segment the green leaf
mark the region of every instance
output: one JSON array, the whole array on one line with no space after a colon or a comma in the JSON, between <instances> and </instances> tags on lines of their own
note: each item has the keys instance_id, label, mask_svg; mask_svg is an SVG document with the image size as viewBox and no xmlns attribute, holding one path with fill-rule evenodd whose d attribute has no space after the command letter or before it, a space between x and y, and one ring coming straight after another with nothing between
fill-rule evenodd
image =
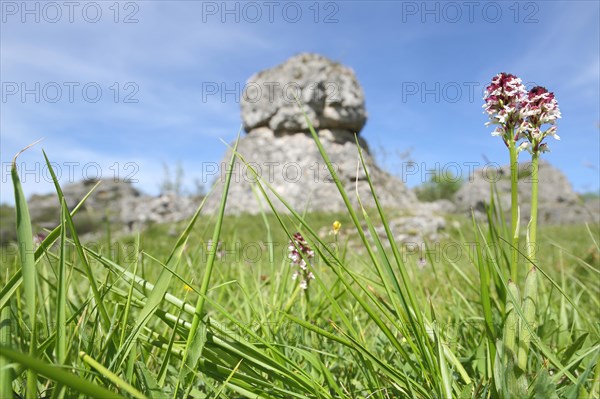
<instances>
[{"instance_id":1,"label":"green leaf","mask_svg":"<svg viewBox=\"0 0 600 399\"><path fill-rule=\"evenodd\" d=\"M3 352L0 352L0 398L9 398L13 396L12 389L12 384L14 371L5 357L1 356ZM10 308L6 306L0 311L0 345L9 347L11 344L11 328L13 325L13 321L10 314Z\"/></svg>"},{"instance_id":2,"label":"green leaf","mask_svg":"<svg viewBox=\"0 0 600 399\"><path fill-rule=\"evenodd\" d=\"M187 338L182 365L180 372L179 382L183 382L187 387L192 385L194 373L189 371L195 370L203 348L206 341L206 325L200 326L200 321L203 316L204 306L217 251L215 246L215 250L209 252L197 302L195 312L192 320L192 324ZM236 158L237 147L239 140L239 134L228 166L226 178L223 190L217 220L213 232L212 243L216 246L219 241L229 188ZM177 394L178 383L174 396Z\"/></svg>"},{"instance_id":3,"label":"green leaf","mask_svg":"<svg viewBox=\"0 0 600 399\"><path fill-rule=\"evenodd\" d=\"M84 352L80 352L80 356L82 360L93 368L97 371L104 377L110 381L116 386L131 395L135 398L140 399L145 399L146 397L132 386L120 378L90 356Z\"/></svg>"},{"instance_id":4,"label":"green leaf","mask_svg":"<svg viewBox=\"0 0 600 399\"><path fill-rule=\"evenodd\" d=\"M135 324L132 329L131 333L126 340L124 344L119 349L111 366L118 369L127 356L144 328L163 300L171 282L171 278L176 267L179 262L192 229L196 222L205 203L206 198L204 198L197 209L187 226L178 239L175 245L167 259L166 266L162 268L156 283L152 288L145 305L139 313ZM106 260L107 264L111 261Z\"/></svg>"},{"instance_id":5,"label":"green leaf","mask_svg":"<svg viewBox=\"0 0 600 399\"><path fill-rule=\"evenodd\" d=\"M600 349L597 349L593 358L589 362L588 366L579 376L575 384L570 386L565 390L564 397L568 399L584 399L589 397L589 393L586 391L585 386L588 379L594 370L594 369L598 367L598 363L600 358Z\"/></svg>"},{"instance_id":6,"label":"green leaf","mask_svg":"<svg viewBox=\"0 0 600 399\"><path fill-rule=\"evenodd\" d=\"M534 388L534 399L558 399L558 395L556 391L556 386L552 381L546 369L544 367L538 372Z\"/></svg>"},{"instance_id":7,"label":"green leaf","mask_svg":"<svg viewBox=\"0 0 600 399\"><path fill-rule=\"evenodd\" d=\"M14 293L23 282L23 273L22 269L18 269L13 275L9 281L0 291L0 308L4 307L5 305ZM37 248L34 254L35 262L38 262L41 257L54 243L59 237L61 230L61 226L59 225L51 231ZM82 208L85 202L98 186L101 184L101 180L92 187L92 188L76 206L70 213L71 219Z\"/></svg>"},{"instance_id":8,"label":"green leaf","mask_svg":"<svg viewBox=\"0 0 600 399\"><path fill-rule=\"evenodd\" d=\"M137 361L135 364L135 369L138 381L140 381L143 385L143 390L146 395L151 399L166 399L168 396L158 385L157 381L151 373L143 362Z\"/></svg>"},{"instance_id":9,"label":"green leaf","mask_svg":"<svg viewBox=\"0 0 600 399\"><path fill-rule=\"evenodd\" d=\"M518 366L523 372L527 372L527 365L529 348L531 340L531 335L530 331L535 331L536 317L536 309L538 300L537 275L536 267L534 265L530 270L525 280L525 285L523 297L523 305L522 305L524 317L520 322L518 357Z\"/></svg>"},{"instance_id":10,"label":"green leaf","mask_svg":"<svg viewBox=\"0 0 600 399\"><path fill-rule=\"evenodd\" d=\"M562 360L564 364L568 364L574 354L582 347L585 342L586 338L590 335L587 332L580 335L565 351L562 357Z\"/></svg>"},{"instance_id":11,"label":"green leaf","mask_svg":"<svg viewBox=\"0 0 600 399\"><path fill-rule=\"evenodd\" d=\"M29 355L34 358L37 345L37 300L36 296L37 284L37 272L35 266L33 236L29 211L16 166L16 161L18 156L36 143L33 143L15 155L12 162L11 173L14 190L16 214L18 246L23 277L26 305L28 319L27 320L30 330ZM30 369L27 376L27 398L37 398L37 378L34 371Z\"/></svg>"},{"instance_id":12,"label":"green leaf","mask_svg":"<svg viewBox=\"0 0 600 399\"><path fill-rule=\"evenodd\" d=\"M73 374L65 371L61 368L18 352L8 347L0 346L0 352L5 357L13 362L20 364L33 371L72 389L76 392L83 395L94 398L122 398L124 397L103 387L92 383Z\"/></svg>"},{"instance_id":13,"label":"green leaf","mask_svg":"<svg viewBox=\"0 0 600 399\"><path fill-rule=\"evenodd\" d=\"M72 215L67 211L64 215L64 222L61 221L60 227L62 232L68 226L76 250L85 270L91 289L102 319L104 328L108 331L112 325L106 309L94 275L84 252L83 247L80 242L73 220ZM61 203L61 208L64 201L64 196L53 168L44 150L43 155L45 159L47 167L50 173L58 196ZM101 182L99 181L86 195L80 203L81 205ZM79 205L74 209L73 214L75 213L79 206ZM50 235L46 238L49 239Z\"/></svg>"},{"instance_id":14,"label":"green leaf","mask_svg":"<svg viewBox=\"0 0 600 399\"><path fill-rule=\"evenodd\" d=\"M68 212L64 198L61 199L61 226L60 249L59 269L57 277L56 316L56 359L58 364L62 364L65 362L67 354L66 349L66 300L67 288L66 265L66 225L65 216Z\"/></svg>"}]
</instances>

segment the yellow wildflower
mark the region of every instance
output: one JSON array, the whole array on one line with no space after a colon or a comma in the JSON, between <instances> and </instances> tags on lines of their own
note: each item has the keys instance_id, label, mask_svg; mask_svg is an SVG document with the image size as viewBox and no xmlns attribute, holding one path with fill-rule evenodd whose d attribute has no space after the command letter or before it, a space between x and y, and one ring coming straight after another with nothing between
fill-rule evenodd
<instances>
[{"instance_id":1,"label":"yellow wildflower","mask_svg":"<svg viewBox=\"0 0 600 399\"><path fill-rule=\"evenodd\" d=\"M333 227L333 231L334 235L337 235L339 232L342 226L340 222L336 220L335 222L334 220L332 227Z\"/></svg>"}]
</instances>

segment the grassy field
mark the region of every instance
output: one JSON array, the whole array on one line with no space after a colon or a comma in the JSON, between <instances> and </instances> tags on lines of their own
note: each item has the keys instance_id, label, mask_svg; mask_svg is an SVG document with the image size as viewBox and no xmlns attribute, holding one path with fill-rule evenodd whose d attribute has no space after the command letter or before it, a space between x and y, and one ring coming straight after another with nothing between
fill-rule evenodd
<instances>
[{"instance_id":1,"label":"grassy field","mask_svg":"<svg viewBox=\"0 0 600 399\"><path fill-rule=\"evenodd\" d=\"M375 226L385 226L390 209L359 209L337 214L264 213L259 215L223 216L223 208L215 215L198 214L188 222L172 225L157 225L133 235L114 239L107 233L97 242L81 242L74 227L77 209L62 211L61 224L40 243L34 243L24 197L15 171L18 244L3 247L0 340L0 397L22 397L275 398L513 398L598 398L600 381L600 266L597 226L542 226L539 231L537 268L529 261L521 247L516 281L510 279L511 238L506 225L490 211L488 220L478 222L456 216L446 239L413 248L396 242L390 231L383 236L374 233ZM292 240L298 231L306 240ZM301 288L301 278L307 278L307 289ZM57 201L62 202L62 193L57 185ZM227 181L223 193L212 193L227 198ZM290 250L298 254L291 261Z\"/></svg>"}]
</instances>

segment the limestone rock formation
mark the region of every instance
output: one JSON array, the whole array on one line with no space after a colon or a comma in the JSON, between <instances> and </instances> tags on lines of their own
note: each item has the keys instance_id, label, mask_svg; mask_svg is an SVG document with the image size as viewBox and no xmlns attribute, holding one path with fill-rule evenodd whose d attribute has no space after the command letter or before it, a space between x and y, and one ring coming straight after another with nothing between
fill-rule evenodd
<instances>
[{"instance_id":1,"label":"limestone rock formation","mask_svg":"<svg viewBox=\"0 0 600 399\"><path fill-rule=\"evenodd\" d=\"M151 223L168 223L175 222L187 219L193 215L201 200L201 199L189 196L181 196L171 192L167 192L155 197L145 195L138 197L132 197L126 198L120 203L121 215L121 221L128 226L129 229L136 229Z\"/></svg>"},{"instance_id":2,"label":"limestone rock formation","mask_svg":"<svg viewBox=\"0 0 600 399\"><path fill-rule=\"evenodd\" d=\"M363 92L352 70L328 59L320 55L304 53L294 56L282 64L255 74L248 81L241 102L242 119L247 133L258 127L267 127L276 133L287 132L295 133L308 128L304 115L297 105L296 97L303 105L306 113L315 128L328 129L341 129L354 133L359 133L366 121L365 101Z\"/></svg>"},{"instance_id":3,"label":"limestone rock formation","mask_svg":"<svg viewBox=\"0 0 600 399\"><path fill-rule=\"evenodd\" d=\"M159 196L155 197L142 194L128 182L102 179L99 185L87 199L83 206L74 219L77 228L80 233L90 232L98 229L108 219L114 228L118 228L123 225L133 228L141 227L149 223L165 223L179 221L191 217L199 203L200 199L187 196L179 196L172 193L165 193ZM60 221L60 205L55 193L43 195L32 195L28 202L32 220L36 225L46 228L54 228ZM97 180L83 180L83 181L67 184L62 189L69 209L73 209L88 193L98 182Z\"/></svg>"},{"instance_id":4,"label":"limestone rock formation","mask_svg":"<svg viewBox=\"0 0 600 399\"><path fill-rule=\"evenodd\" d=\"M84 213L88 217L99 221L103 218L107 216L114 222L120 221L120 203L125 198L136 198L141 194L131 184L121 181L115 181L112 179L102 179L100 184L91 196L85 202L80 212L79 219ZM41 225L50 228L56 226L60 219L60 205L56 193L41 195L32 195L28 202L30 211L31 219ZM62 189L68 208L73 209L88 193L98 181L90 179L63 185Z\"/></svg>"},{"instance_id":5,"label":"limestone rock formation","mask_svg":"<svg viewBox=\"0 0 600 399\"><path fill-rule=\"evenodd\" d=\"M258 96L249 91L241 99L242 118L248 134L240 139L237 149L246 162L256 169L263 183L267 183L297 210L328 211L345 210L345 205L308 129L303 112L291 94L295 88L298 96L354 206L358 204L356 192L367 207L374 205L365 171L359 165L359 153L356 138L366 121L366 115L363 92L353 72L349 69L322 56L314 54L300 54L275 67L258 73L250 78L247 86L272 87L271 92ZM417 205L416 197L403 183L377 167L369 153L367 144L361 136L359 141L371 179L383 206L406 209ZM234 213L257 213L267 206L256 186L257 180L246 164L237 159L234 170L227 203L227 211ZM207 201L207 210L214 210L218 205L225 176L224 171L232 153L228 151L219 166L221 170L215 191ZM279 200L273 199L278 210L286 210Z\"/></svg>"},{"instance_id":6,"label":"limestone rock formation","mask_svg":"<svg viewBox=\"0 0 600 399\"><path fill-rule=\"evenodd\" d=\"M574 191L565 175L546 161L541 160L539 166L538 223L555 224L580 223L585 222L598 223L600 215L600 209L585 204ZM472 181L467 181L455 195L454 199L459 210L469 212L472 208L478 216L485 215L485 205L490 199L490 183L494 181L500 198L502 208L509 216L510 210L510 194L511 190L510 177L510 165L500 167L484 168L475 170ZM519 168L519 201L521 213L521 225L526 225L530 217L531 185L531 163L520 163Z\"/></svg>"},{"instance_id":7,"label":"limestone rock formation","mask_svg":"<svg viewBox=\"0 0 600 399\"><path fill-rule=\"evenodd\" d=\"M234 213L259 213L262 207L269 211L256 185L259 180L268 192L267 184L283 197L293 208L300 212L306 209L314 211L337 211L345 209L342 198L311 136L303 132L278 136L268 128L259 128L239 140L238 150L248 165L237 159L233 168L232 181L228 196L227 211ZM348 140L344 142L335 141L329 130L319 130L319 136L336 172L350 198L353 205L357 206L357 190L366 206L374 206L365 171L359 165L358 149L354 141ZM364 155L368 170L380 200L384 206L405 208L416 205L416 197L402 183L376 166L366 151ZM228 161L232 157L229 150L220 165L221 171L215 191L207 201L207 209L214 209L218 205ZM278 200L271 196L277 209L282 211L286 208ZM252 172L250 166L257 172L258 180Z\"/></svg>"}]
</instances>

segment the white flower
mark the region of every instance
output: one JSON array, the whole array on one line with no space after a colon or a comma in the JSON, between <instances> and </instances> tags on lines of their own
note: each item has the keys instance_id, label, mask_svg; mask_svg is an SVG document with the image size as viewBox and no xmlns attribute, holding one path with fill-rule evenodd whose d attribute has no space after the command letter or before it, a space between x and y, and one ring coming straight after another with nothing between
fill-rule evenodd
<instances>
[{"instance_id":1,"label":"white flower","mask_svg":"<svg viewBox=\"0 0 600 399\"><path fill-rule=\"evenodd\" d=\"M504 129L502 127L498 127L490 134L493 136L503 136L504 134Z\"/></svg>"},{"instance_id":2,"label":"white flower","mask_svg":"<svg viewBox=\"0 0 600 399\"><path fill-rule=\"evenodd\" d=\"M518 146L517 151L520 152L525 150L530 151L531 147L531 143L527 142L523 142Z\"/></svg>"},{"instance_id":3,"label":"white flower","mask_svg":"<svg viewBox=\"0 0 600 399\"><path fill-rule=\"evenodd\" d=\"M542 153L550 152L550 149L546 143L542 143L539 147L539 151Z\"/></svg>"}]
</instances>

